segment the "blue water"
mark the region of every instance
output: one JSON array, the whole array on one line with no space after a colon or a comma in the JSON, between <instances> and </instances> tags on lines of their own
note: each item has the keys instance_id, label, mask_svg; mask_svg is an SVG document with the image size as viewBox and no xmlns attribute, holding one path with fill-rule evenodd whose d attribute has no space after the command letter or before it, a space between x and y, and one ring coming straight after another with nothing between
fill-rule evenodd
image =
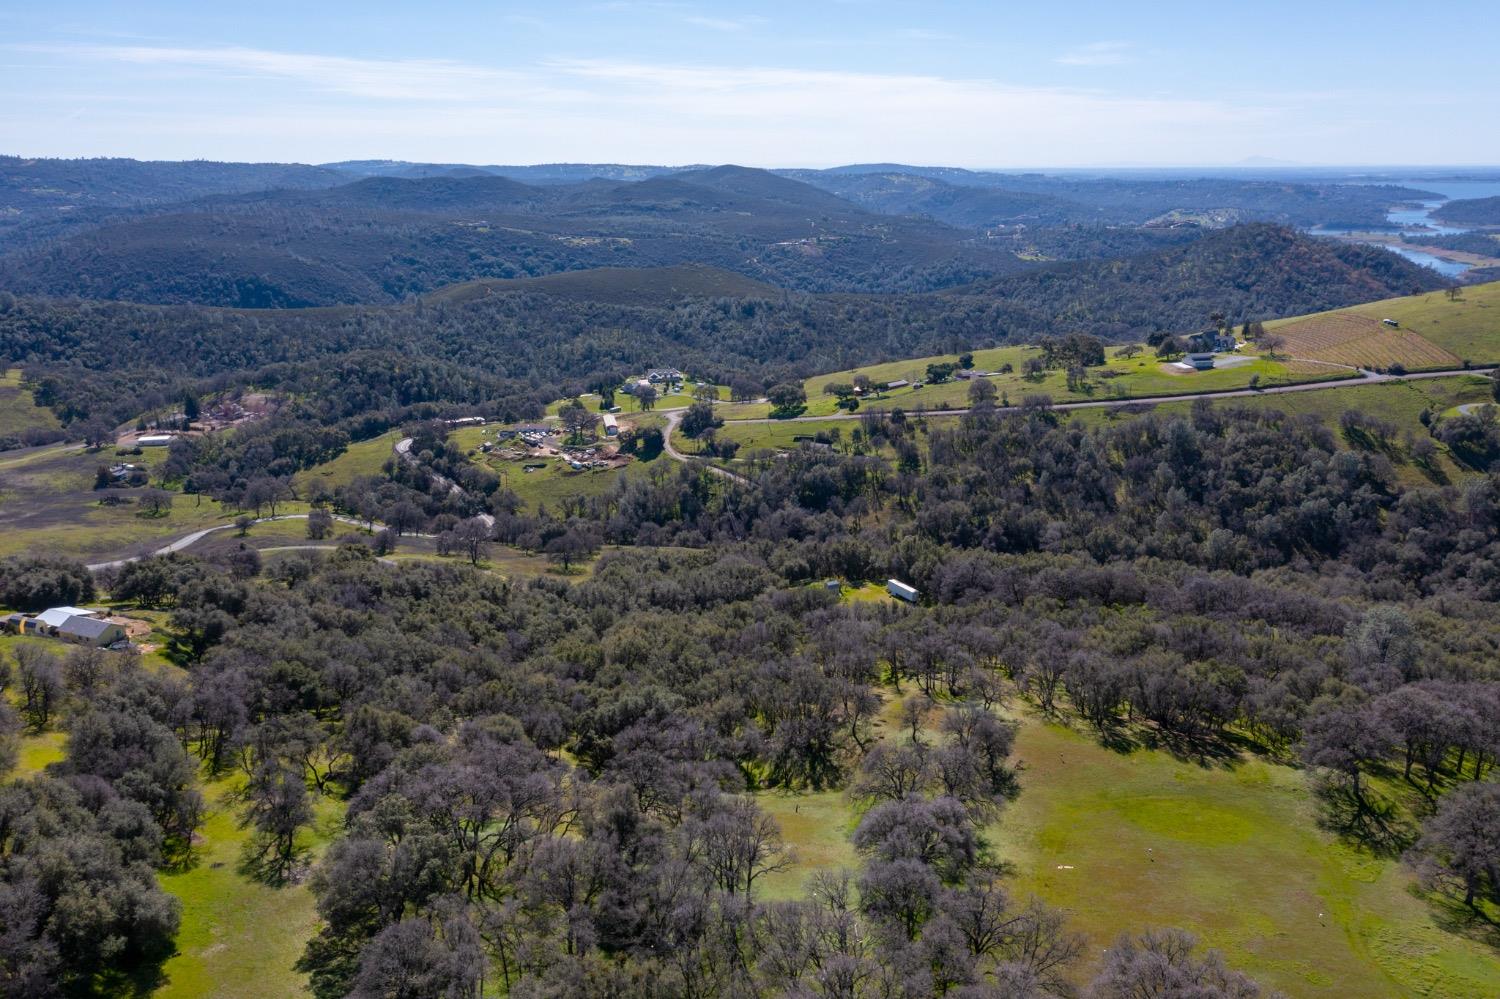
<instances>
[{"instance_id":1,"label":"blue water","mask_svg":"<svg viewBox=\"0 0 1500 999\"><path fill-rule=\"evenodd\" d=\"M1471 268L1470 264L1447 260L1423 251L1394 246L1386 246L1393 252L1415 263L1434 269L1444 276L1452 278L1457 277Z\"/></svg>"},{"instance_id":2,"label":"blue water","mask_svg":"<svg viewBox=\"0 0 1500 999\"><path fill-rule=\"evenodd\" d=\"M1392 209L1387 215L1388 222L1402 228L1408 235L1446 235L1467 232L1469 228L1445 224L1431 218L1431 212L1449 200L1480 198L1500 195L1500 181L1430 180L1415 178L1386 179L1355 182L1390 184L1428 191L1441 195L1439 199L1424 200L1417 206ZM1396 247L1387 248L1413 262L1429 267L1450 278L1457 277L1470 269L1472 265L1445 260L1423 251ZM1350 230L1319 230L1328 235L1350 235Z\"/></svg>"}]
</instances>

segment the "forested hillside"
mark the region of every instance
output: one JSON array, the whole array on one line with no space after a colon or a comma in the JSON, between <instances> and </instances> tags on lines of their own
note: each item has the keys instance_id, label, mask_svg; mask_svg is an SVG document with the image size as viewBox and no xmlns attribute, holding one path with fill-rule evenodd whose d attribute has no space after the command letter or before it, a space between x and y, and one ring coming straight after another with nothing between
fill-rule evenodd
<instances>
[{"instance_id":1,"label":"forested hillside","mask_svg":"<svg viewBox=\"0 0 1500 999\"><path fill-rule=\"evenodd\" d=\"M467 285L416 303L387 308L231 310L6 298L0 304L0 356L25 367L42 400L69 421L95 416L121 421L191 385L270 384L299 392L324 420L400 410L415 403L479 405L498 414L530 415L542 403L643 368L669 362L721 383L747 379L763 385L877 361L1083 332L1115 340L1144 339L1156 332L1191 333L1217 312L1238 323L1325 309L1442 286L1438 275L1381 250L1314 240L1274 226L1248 226L1123 260L1057 264L941 294L872 296L791 294L743 284L733 275L710 280L713 271L676 271L682 286L630 271L598 270L545 281ZM359 363L332 382L323 357L346 363L358 351ZM191 272L216 281L219 270ZM318 268L296 265L303 276Z\"/></svg>"},{"instance_id":2,"label":"forested hillside","mask_svg":"<svg viewBox=\"0 0 1500 999\"><path fill-rule=\"evenodd\" d=\"M1500 225L1500 196L1475 199L1463 199L1448 201L1433 211L1434 217L1447 222L1481 225Z\"/></svg>"},{"instance_id":3,"label":"forested hillside","mask_svg":"<svg viewBox=\"0 0 1500 999\"><path fill-rule=\"evenodd\" d=\"M691 262L721 267L792 289L817 292L920 291L1013 270L1021 265L1012 254L937 222L879 216L815 188L762 171L725 167L633 182L596 181L538 188L495 176L436 177L423 179L371 178L323 191L286 191L203 199L166 211L104 220L85 232L0 257L0 285L15 291L62 296L259 308L390 302L474 278L513 278L602 266L665 266Z\"/></svg>"},{"instance_id":4,"label":"forested hillside","mask_svg":"<svg viewBox=\"0 0 1500 999\"><path fill-rule=\"evenodd\" d=\"M897 214L922 214L963 227L1025 224L1029 226L1080 223L1139 225L1173 211L1189 214L1228 209L1244 221L1264 221L1302 227L1342 225L1382 228L1391 205L1432 196L1426 192L1389 185L1299 183L1202 177L1171 180L981 172L944 169L921 169L894 165L783 172L875 210Z\"/></svg>"},{"instance_id":5,"label":"forested hillside","mask_svg":"<svg viewBox=\"0 0 1500 999\"><path fill-rule=\"evenodd\" d=\"M335 170L296 164L255 164L202 161L152 162L118 158L65 160L0 156L0 253L33 245L92 227L109 218L123 214L147 214L182 202L210 196L279 189L326 188L349 182L353 177Z\"/></svg>"},{"instance_id":6,"label":"forested hillside","mask_svg":"<svg viewBox=\"0 0 1500 999\"><path fill-rule=\"evenodd\" d=\"M600 267L715 266L787 289L815 293L916 293L1005 278L1026 269L1028 261L1114 259L1192 240L1200 226L1258 219L1294 225L1375 223L1392 204L1422 192L1370 185L1315 185L1221 180L1141 181L988 174L754 170L731 166L673 171L610 169L543 172L546 183L527 183L487 170L380 170L347 184L348 175L322 168L89 161L6 161L13 164L4 189L17 206L0 234L0 287L24 294L249 308L295 308L341 304L388 304L473 279L510 279ZM1177 228L1144 225L1159 216L1191 223Z\"/></svg>"},{"instance_id":7,"label":"forested hillside","mask_svg":"<svg viewBox=\"0 0 1500 999\"><path fill-rule=\"evenodd\" d=\"M1257 318L1295 313L1313 301L1346 304L1440 288L1447 282L1433 270L1416 265L1380 248L1312 239L1281 227L1259 224L1238 226L1180 246L1112 261L1062 264L968 286L962 292L997 298L1026 317L1012 319L1013 327L1032 331L1049 322L1056 327L1073 327L1111 339L1143 338L1156 331L1182 331L1198 318L1219 310L1229 316ZM1338 306L1331 304L1312 306L1310 312Z\"/></svg>"}]
</instances>

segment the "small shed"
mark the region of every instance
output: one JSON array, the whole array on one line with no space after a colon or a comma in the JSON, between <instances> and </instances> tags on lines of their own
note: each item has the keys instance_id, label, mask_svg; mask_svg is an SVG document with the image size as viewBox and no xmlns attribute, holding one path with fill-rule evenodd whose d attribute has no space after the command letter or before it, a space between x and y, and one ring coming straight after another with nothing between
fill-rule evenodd
<instances>
[{"instance_id":1,"label":"small shed","mask_svg":"<svg viewBox=\"0 0 1500 999\"><path fill-rule=\"evenodd\" d=\"M909 584L896 579L892 578L887 580L887 592L892 596L910 603L917 603L919 590Z\"/></svg>"},{"instance_id":2,"label":"small shed","mask_svg":"<svg viewBox=\"0 0 1500 999\"><path fill-rule=\"evenodd\" d=\"M824 589L834 593L840 593L842 588L840 580L836 579L826 579L823 584Z\"/></svg>"},{"instance_id":3,"label":"small shed","mask_svg":"<svg viewBox=\"0 0 1500 999\"><path fill-rule=\"evenodd\" d=\"M606 412L601 418L606 437L613 437L618 435L619 431L618 419L612 414Z\"/></svg>"},{"instance_id":4,"label":"small shed","mask_svg":"<svg viewBox=\"0 0 1500 999\"><path fill-rule=\"evenodd\" d=\"M80 644L98 647L107 647L126 639L127 635L122 625L95 617L74 615L63 622L57 629L58 636L64 640Z\"/></svg>"},{"instance_id":5,"label":"small shed","mask_svg":"<svg viewBox=\"0 0 1500 999\"><path fill-rule=\"evenodd\" d=\"M1194 352L1187 355L1186 360L1189 365L1195 369L1200 370L1208 370L1213 368L1215 363L1215 358L1213 353L1207 352Z\"/></svg>"}]
</instances>

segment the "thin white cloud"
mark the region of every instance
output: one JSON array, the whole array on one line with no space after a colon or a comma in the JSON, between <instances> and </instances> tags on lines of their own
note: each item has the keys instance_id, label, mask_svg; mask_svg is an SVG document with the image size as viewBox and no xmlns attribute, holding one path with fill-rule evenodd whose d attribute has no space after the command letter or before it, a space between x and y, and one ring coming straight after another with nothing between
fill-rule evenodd
<instances>
[{"instance_id":1,"label":"thin white cloud","mask_svg":"<svg viewBox=\"0 0 1500 999\"><path fill-rule=\"evenodd\" d=\"M685 22L694 26L711 30L725 32L742 32L763 22L760 17L731 18L724 18L696 15L691 15L684 18Z\"/></svg>"},{"instance_id":2,"label":"thin white cloud","mask_svg":"<svg viewBox=\"0 0 1500 999\"><path fill-rule=\"evenodd\" d=\"M1091 67L1124 65L1133 61L1131 53L1132 45L1125 41L1101 41L1081 46L1063 54L1055 60L1058 64L1070 66L1087 66Z\"/></svg>"},{"instance_id":3,"label":"thin white cloud","mask_svg":"<svg viewBox=\"0 0 1500 999\"><path fill-rule=\"evenodd\" d=\"M379 60L285 52L241 47L190 48L179 47L91 45L39 47L35 49L92 61L111 61L144 66L194 70L222 77L258 77L298 81L325 91L360 97L393 100L470 100L478 93L516 82L519 75L448 60L420 59Z\"/></svg>"},{"instance_id":4,"label":"thin white cloud","mask_svg":"<svg viewBox=\"0 0 1500 999\"><path fill-rule=\"evenodd\" d=\"M25 101L0 109L0 131L41 152L331 160L366 156L470 162L619 161L646 162L731 162L789 166L884 160L938 162L972 166L1059 165L1126 161L1206 162L1282 148L1296 119L1295 108L1030 85L936 75L573 59L499 68L442 60L369 60L231 47L92 46L48 50L82 62L130 67L123 92L138 99L131 110L97 108L64 129L53 124L60 109L88 105L67 92L75 73L63 65Z\"/></svg>"}]
</instances>

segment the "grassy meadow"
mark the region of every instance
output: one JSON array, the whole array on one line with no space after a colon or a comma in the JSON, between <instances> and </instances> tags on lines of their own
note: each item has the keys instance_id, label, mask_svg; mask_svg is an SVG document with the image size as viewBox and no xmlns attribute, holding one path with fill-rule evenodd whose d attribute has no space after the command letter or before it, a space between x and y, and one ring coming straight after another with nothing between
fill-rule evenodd
<instances>
[{"instance_id":1,"label":"grassy meadow","mask_svg":"<svg viewBox=\"0 0 1500 999\"><path fill-rule=\"evenodd\" d=\"M295 474L294 483L300 495L315 484L320 484L330 490L362 476L377 476L381 474L383 463L393 455L394 445L403 437L398 429L368 440L351 443L343 454L332 460Z\"/></svg>"},{"instance_id":2,"label":"grassy meadow","mask_svg":"<svg viewBox=\"0 0 1500 999\"><path fill-rule=\"evenodd\" d=\"M1413 875L1400 862L1339 839L1325 829L1306 772L1246 752L1231 759L1189 760L1157 748L1120 752L1103 747L1093 736L1024 712L1016 749L1022 792L984 832L988 852L1005 869L1007 888L1018 901L1033 895L1067 913L1070 927L1089 937L1078 978L1091 978L1103 953L1120 933L1167 926L1186 928L1223 953L1230 964L1297 999L1320 997L1489 999L1500 976L1500 952L1485 942L1444 927L1447 911L1418 892ZM859 811L843 792L764 792L756 800L779 824L793 854L789 867L765 877L756 891L765 899L794 898L816 870L857 869L861 861L849 842ZM893 698L876 730L892 731L899 701Z\"/></svg>"},{"instance_id":3,"label":"grassy meadow","mask_svg":"<svg viewBox=\"0 0 1500 999\"><path fill-rule=\"evenodd\" d=\"M1132 357L1120 357L1120 347L1108 347L1105 365L1088 368L1088 383L1070 390L1065 370L1051 369L1038 378L1026 378L1020 373L1023 362L1042 353L1038 347L1010 346L973 351L975 370L995 372L1009 364L1012 372L987 376L1000 394L1000 403L1018 404L1031 395L1048 395L1056 402L1077 402L1210 392L1248 387L1253 381L1264 387L1349 377L1349 371L1333 366L1248 355L1246 361L1205 371L1187 371L1162 362L1148 349ZM956 363L958 355L935 355L815 376L803 382L808 404L798 415L816 417L838 414L837 399L824 391L825 386L840 382L849 383L860 373L878 384L895 380L924 381L929 363ZM947 409L968 407L968 380L952 380L943 383L881 391L861 400L863 409ZM722 405L720 414L730 421L770 417L769 403Z\"/></svg>"},{"instance_id":4,"label":"grassy meadow","mask_svg":"<svg viewBox=\"0 0 1500 999\"><path fill-rule=\"evenodd\" d=\"M1318 806L1304 772L1249 756L1204 765L1145 748L1125 755L1103 747L1090 736L1031 718L1023 725L1017 745L1023 791L992 830L994 850L1015 868L1014 891L1034 894L1068 912L1072 925L1090 935L1090 955L1096 958L1121 930L1170 925L1189 928L1236 966L1295 997L1373 997L1425 996L1470 999L1492 996L1500 975L1500 952L1440 926L1441 912L1414 891L1414 877L1397 862L1337 840L1320 827Z\"/></svg>"},{"instance_id":5,"label":"grassy meadow","mask_svg":"<svg viewBox=\"0 0 1500 999\"><path fill-rule=\"evenodd\" d=\"M183 902L182 921L176 952L164 965L162 984L152 994L158 999L256 999L260 997L291 997L309 994L305 978L294 966L318 922L313 896L305 884L270 885L250 873L245 862L250 855L251 833L239 824L237 795L243 782L240 775L204 783L208 810L190 861L183 869L162 874L163 887ZM314 794L315 822L298 840L309 864L339 832L343 808L341 802Z\"/></svg>"}]
</instances>

